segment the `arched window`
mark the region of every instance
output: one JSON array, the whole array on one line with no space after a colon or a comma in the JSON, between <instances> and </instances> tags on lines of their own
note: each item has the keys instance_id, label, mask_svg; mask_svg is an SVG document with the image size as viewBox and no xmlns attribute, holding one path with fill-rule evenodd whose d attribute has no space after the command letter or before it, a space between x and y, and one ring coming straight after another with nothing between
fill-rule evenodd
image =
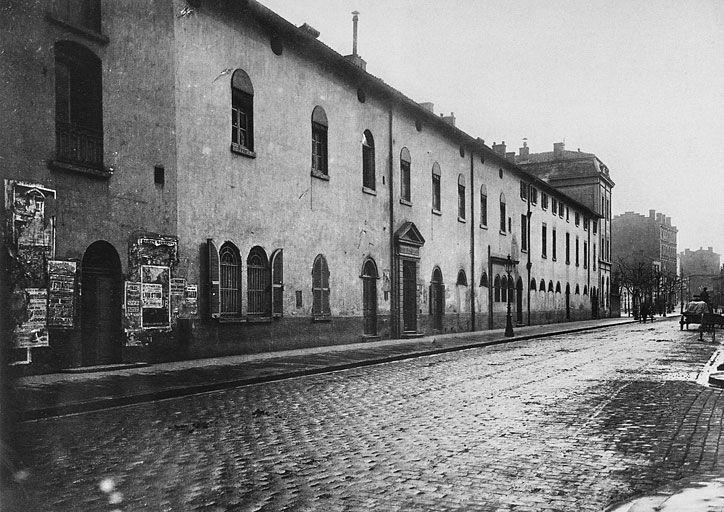
<instances>
[{"instance_id":1,"label":"arched window","mask_svg":"<svg viewBox=\"0 0 724 512\"><path fill-rule=\"evenodd\" d=\"M494 302L498 302L500 301L501 293L501 282L500 275L496 275L494 279Z\"/></svg>"},{"instance_id":2,"label":"arched window","mask_svg":"<svg viewBox=\"0 0 724 512\"><path fill-rule=\"evenodd\" d=\"M546 291L545 281L542 278L540 281L539 287L539 291L544 292Z\"/></svg>"},{"instance_id":3,"label":"arched window","mask_svg":"<svg viewBox=\"0 0 724 512\"><path fill-rule=\"evenodd\" d=\"M317 106L313 109L311 126L312 132L312 172L326 176L328 175L328 144L327 140L328 128L328 123L326 114L324 110L321 106Z\"/></svg>"},{"instance_id":4,"label":"arched window","mask_svg":"<svg viewBox=\"0 0 724 512\"><path fill-rule=\"evenodd\" d=\"M508 298L507 291L508 293L508 280L507 278L504 274L501 278L501 291L500 298L502 302L507 302Z\"/></svg>"},{"instance_id":5,"label":"arched window","mask_svg":"<svg viewBox=\"0 0 724 512\"><path fill-rule=\"evenodd\" d=\"M236 69L233 74L231 83L232 87L232 150L245 154L254 151L253 118L253 99L254 91L252 83L246 72L240 69Z\"/></svg>"},{"instance_id":6,"label":"arched window","mask_svg":"<svg viewBox=\"0 0 724 512\"><path fill-rule=\"evenodd\" d=\"M220 311L221 315L236 316L241 315L241 259L238 250L234 244L230 242L225 242L219 251L220 277L220 295L221 307Z\"/></svg>"},{"instance_id":7,"label":"arched window","mask_svg":"<svg viewBox=\"0 0 724 512\"><path fill-rule=\"evenodd\" d=\"M465 191L465 177L461 174L459 174L458 181L458 219L465 219L466 206Z\"/></svg>"},{"instance_id":8,"label":"arched window","mask_svg":"<svg viewBox=\"0 0 724 512\"><path fill-rule=\"evenodd\" d=\"M251 249L247 259L247 294L248 298L247 311L248 315L270 316L270 296L271 286L269 266L268 260L265 252L260 246L256 246Z\"/></svg>"},{"instance_id":9,"label":"arched window","mask_svg":"<svg viewBox=\"0 0 724 512\"><path fill-rule=\"evenodd\" d=\"M506 233L506 201L505 196L501 191L500 198L500 233Z\"/></svg>"},{"instance_id":10,"label":"arched window","mask_svg":"<svg viewBox=\"0 0 724 512\"><path fill-rule=\"evenodd\" d=\"M576 284L575 290L575 294L578 295L580 294L580 289L578 284Z\"/></svg>"},{"instance_id":11,"label":"arched window","mask_svg":"<svg viewBox=\"0 0 724 512\"><path fill-rule=\"evenodd\" d=\"M533 278L532 277L530 284L530 290L535 291L536 291L537 287L537 283L535 279Z\"/></svg>"},{"instance_id":12,"label":"arched window","mask_svg":"<svg viewBox=\"0 0 724 512\"><path fill-rule=\"evenodd\" d=\"M561 293L561 286L560 282L558 282L556 283L555 292L557 293Z\"/></svg>"},{"instance_id":13,"label":"arched window","mask_svg":"<svg viewBox=\"0 0 724 512\"><path fill-rule=\"evenodd\" d=\"M362 139L363 175L363 187L370 190L375 190L376 186L375 181L375 149L374 140L370 131L365 129Z\"/></svg>"},{"instance_id":14,"label":"arched window","mask_svg":"<svg viewBox=\"0 0 724 512\"><path fill-rule=\"evenodd\" d=\"M441 211L441 172L439 164L435 162L432 168L432 209L436 211Z\"/></svg>"},{"instance_id":15,"label":"arched window","mask_svg":"<svg viewBox=\"0 0 724 512\"><path fill-rule=\"evenodd\" d=\"M314 261L312 272L312 280L313 304L312 313L314 317L327 317L331 315L330 304L329 269L325 257L319 253Z\"/></svg>"},{"instance_id":16,"label":"arched window","mask_svg":"<svg viewBox=\"0 0 724 512\"><path fill-rule=\"evenodd\" d=\"M487 227L487 219L488 215L487 210L487 187L483 184L480 189L480 223L482 227Z\"/></svg>"},{"instance_id":17,"label":"arched window","mask_svg":"<svg viewBox=\"0 0 724 512\"><path fill-rule=\"evenodd\" d=\"M587 285L584 285L583 292L583 296L588 295L588 294L587 291L588 293Z\"/></svg>"},{"instance_id":18,"label":"arched window","mask_svg":"<svg viewBox=\"0 0 724 512\"><path fill-rule=\"evenodd\" d=\"M466 275L464 269L460 269L458 273L457 278L456 285L461 286L466 286L468 285Z\"/></svg>"},{"instance_id":19,"label":"arched window","mask_svg":"<svg viewBox=\"0 0 724 512\"><path fill-rule=\"evenodd\" d=\"M484 287L488 287L489 286L489 282L487 273L484 270L483 272L480 279L480 286Z\"/></svg>"},{"instance_id":20,"label":"arched window","mask_svg":"<svg viewBox=\"0 0 724 512\"><path fill-rule=\"evenodd\" d=\"M90 168L101 169L103 165L102 77L101 62L90 50L74 42L60 41L55 44L55 97L56 157L58 161Z\"/></svg>"},{"instance_id":21,"label":"arched window","mask_svg":"<svg viewBox=\"0 0 724 512\"><path fill-rule=\"evenodd\" d=\"M552 280L550 280L548 286L548 292L553 293L554 291L554 286Z\"/></svg>"},{"instance_id":22,"label":"arched window","mask_svg":"<svg viewBox=\"0 0 724 512\"><path fill-rule=\"evenodd\" d=\"M400 176L401 198L403 200L409 202L411 201L411 159L409 150L405 147L403 147L400 154Z\"/></svg>"}]
</instances>

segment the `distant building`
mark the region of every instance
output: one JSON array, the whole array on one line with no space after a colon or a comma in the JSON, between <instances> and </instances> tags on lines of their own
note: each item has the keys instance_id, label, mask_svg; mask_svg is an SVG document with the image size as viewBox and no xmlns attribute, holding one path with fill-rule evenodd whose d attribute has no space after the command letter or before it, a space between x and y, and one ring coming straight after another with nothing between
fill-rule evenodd
<instances>
[{"instance_id":1,"label":"distant building","mask_svg":"<svg viewBox=\"0 0 724 512\"><path fill-rule=\"evenodd\" d=\"M715 297L720 287L718 281L720 273L720 255L714 252L712 247L708 247L705 251L702 247L698 250L692 251L688 249L680 253L681 270L681 274L688 289L687 299L702 292L705 286L712 303L721 304L721 297Z\"/></svg>"},{"instance_id":2,"label":"distant building","mask_svg":"<svg viewBox=\"0 0 724 512\"><path fill-rule=\"evenodd\" d=\"M596 298L599 311L593 313L602 316L610 316L618 313L617 307L612 308L611 293L611 207L612 189L615 184L610 177L609 169L595 154L566 150L563 142L554 144L553 152L531 153L525 141L517 156L513 153L507 153L508 157L514 161L523 169L534 175L588 207L599 215L600 219L591 219L592 238L590 248L592 255L593 272L598 270L600 296ZM493 148L505 153L504 143L502 148ZM580 220L575 219L576 226Z\"/></svg>"},{"instance_id":3,"label":"distant building","mask_svg":"<svg viewBox=\"0 0 724 512\"><path fill-rule=\"evenodd\" d=\"M615 243L612 252L612 260L615 273L622 264L632 269L641 264L645 265L641 269L651 269L654 279L658 273L658 282L651 284L651 291L654 301L657 297L662 302L663 298L670 311L676 303L677 247L677 228L671 224L671 218L654 210L649 210L648 216L630 211L612 218L612 231L615 238ZM623 301L625 310L631 307L632 300L625 291Z\"/></svg>"}]
</instances>

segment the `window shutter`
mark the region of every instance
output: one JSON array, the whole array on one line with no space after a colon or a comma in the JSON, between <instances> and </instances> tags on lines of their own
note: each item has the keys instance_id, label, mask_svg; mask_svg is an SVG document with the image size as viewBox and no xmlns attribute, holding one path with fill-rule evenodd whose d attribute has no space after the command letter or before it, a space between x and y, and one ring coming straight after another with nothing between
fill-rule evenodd
<instances>
[{"instance_id":1,"label":"window shutter","mask_svg":"<svg viewBox=\"0 0 724 512\"><path fill-rule=\"evenodd\" d=\"M208 296L208 311L211 318L219 318L221 307L220 300L220 268L219 255L216 247L212 239L207 239L208 257L208 277L209 281Z\"/></svg>"},{"instance_id":2,"label":"window shutter","mask_svg":"<svg viewBox=\"0 0 724 512\"><path fill-rule=\"evenodd\" d=\"M273 316L283 316L283 291L284 287L283 282L283 250L279 249L272 255L272 312Z\"/></svg>"}]
</instances>

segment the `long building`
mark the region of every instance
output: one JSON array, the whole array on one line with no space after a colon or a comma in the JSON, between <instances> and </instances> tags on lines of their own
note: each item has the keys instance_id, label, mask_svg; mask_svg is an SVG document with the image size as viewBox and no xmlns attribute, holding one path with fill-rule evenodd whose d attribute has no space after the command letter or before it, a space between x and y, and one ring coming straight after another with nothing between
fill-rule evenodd
<instances>
[{"instance_id":1,"label":"long building","mask_svg":"<svg viewBox=\"0 0 724 512\"><path fill-rule=\"evenodd\" d=\"M692 296L701 294L706 287L711 302L715 305L722 305L721 299L720 276L721 256L710 247L704 249L701 247L697 250L691 250L687 248L683 252L679 253L681 269L681 275L684 280L684 285L687 290L687 299Z\"/></svg>"},{"instance_id":2,"label":"long building","mask_svg":"<svg viewBox=\"0 0 724 512\"><path fill-rule=\"evenodd\" d=\"M319 33L307 24L297 27L255 1L167 0L123 4L85 0L14 3L0 22L6 39L2 89L9 143L0 148L6 201L2 219L9 251L3 253L4 337L19 373L53 372L63 368L193 358L503 327L509 299L516 324L525 324L590 318L596 314L603 269L594 256L600 212L548 183L455 126L454 116L437 116L431 103L417 103L367 72L360 54L341 56L318 40Z\"/></svg>"}]
</instances>

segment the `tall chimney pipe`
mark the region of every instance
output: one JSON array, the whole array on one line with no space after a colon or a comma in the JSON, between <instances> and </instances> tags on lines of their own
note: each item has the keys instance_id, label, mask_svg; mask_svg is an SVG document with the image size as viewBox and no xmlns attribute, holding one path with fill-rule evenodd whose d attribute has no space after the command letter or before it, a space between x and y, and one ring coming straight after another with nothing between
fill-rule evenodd
<instances>
[{"instance_id":1,"label":"tall chimney pipe","mask_svg":"<svg viewBox=\"0 0 724 512\"><path fill-rule=\"evenodd\" d=\"M358 29L358 17L359 13L358 11L354 11L352 12L353 16L353 55L357 56L357 49Z\"/></svg>"}]
</instances>

